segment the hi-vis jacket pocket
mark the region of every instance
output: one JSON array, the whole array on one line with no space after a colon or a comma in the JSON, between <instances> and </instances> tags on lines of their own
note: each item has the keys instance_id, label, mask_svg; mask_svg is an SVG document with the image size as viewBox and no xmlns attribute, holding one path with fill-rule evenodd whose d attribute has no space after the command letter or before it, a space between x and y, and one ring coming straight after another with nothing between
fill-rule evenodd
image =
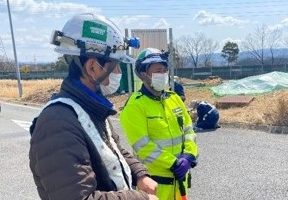
<instances>
[{"instance_id":1,"label":"hi-vis jacket pocket","mask_svg":"<svg viewBox=\"0 0 288 200\"><path fill-rule=\"evenodd\" d=\"M162 134L169 133L168 125L166 121L163 117L159 116L149 116L151 117L147 117L147 121L148 131L151 136L156 136L156 138L158 134L158 138L160 135L165 136Z\"/></svg>"}]
</instances>

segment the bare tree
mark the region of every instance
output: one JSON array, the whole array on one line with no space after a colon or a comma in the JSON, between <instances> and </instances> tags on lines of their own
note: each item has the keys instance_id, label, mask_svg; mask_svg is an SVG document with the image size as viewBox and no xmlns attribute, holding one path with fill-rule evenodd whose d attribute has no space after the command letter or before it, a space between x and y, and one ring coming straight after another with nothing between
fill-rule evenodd
<instances>
[{"instance_id":1,"label":"bare tree","mask_svg":"<svg viewBox=\"0 0 288 200\"><path fill-rule=\"evenodd\" d=\"M266 25L262 25L262 26L257 27L254 33L249 33L242 45L244 50L248 51L262 66L265 64L265 58L264 51L265 49L269 49L271 56L271 64L274 65L275 59L275 49L279 47L282 35L282 32L278 29L269 29Z\"/></svg>"},{"instance_id":2,"label":"bare tree","mask_svg":"<svg viewBox=\"0 0 288 200\"><path fill-rule=\"evenodd\" d=\"M0 72L11 72L15 70L15 65L14 67L13 62L6 57L0 55Z\"/></svg>"},{"instance_id":3,"label":"bare tree","mask_svg":"<svg viewBox=\"0 0 288 200\"><path fill-rule=\"evenodd\" d=\"M267 39L268 45L271 55L271 62L272 66L273 66L275 62L275 58L274 51L277 47L278 49L281 43L282 33L282 31L281 30L277 28L277 29L271 30L270 29L269 34Z\"/></svg>"},{"instance_id":4,"label":"bare tree","mask_svg":"<svg viewBox=\"0 0 288 200\"><path fill-rule=\"evenodd\" d=\"M2 72L13 71L14 69L12 61L8 58L5 50L3 42L0 36L0 72Z\"/></svg>"},{"instance_id":5,"label":"bare tree","mask_svg":"<svg viewBox=\"0 0 288 200\"><path fill-rule=\"evenodd\" d=\"M285 48L288 48L288 36L287 36L282 39L282 43Z\"/></svg>"},{"instance_id":6,"label":"bare tree","mask_svg":"<svg viewBox=\"0 0 288 200\"><path fill-rule=\"evenodd\" d=\"M243 45L244 50L248 51L263 67L264 63L264 51L266 38L268 33L268 29L266 25L262 25L261 27L257 27L254 33L250 34L252 33L248 34L248 35L242 45Z\"/></svg>"},{"instance_id":7,"label":"bare tree","mask_svg":"<svg viewBox=\"0 0 288 200\"><path fill-rule=\"evenodd\" d=\"M174 52L175 69L179 68L183 68L184 64L184 58L181 54L180 52L181 46L178 46L177 42L175 40L174 44L175 44L173 51L174 50L173 54Z\"/></svg>"},{"instance_id":8,"label":"bare tree","mask_svg":"<svg viewBox=\"0 0 288 200\"><path fill-rule=\"evenodd\" d=\"M184 66L188 66L189 64L188 60L186 56L183 52L184 52L183 47L180 43L179 41L181 40L176 40L172 43L174 44L175 60L175 66L176 70L178 68L183 68Z\"/></svg>"},{"instance_id":9,"label":"bare tree","mask_svg":"<svg viewBox=\"0 0 288 200\"><path fill-rule=\"evenodd\" d=\"M212 62L212 58L214 53L217 49L219 45L218 42L214 41L211 39L205 39L203 43L203 61L204 67L208 67L211 66Z\"/></svg>"},{"instance_id":10,"label":"bare tree","mask_svg":"<svg viewBox=\"0 0 288 200\"><path fill-rule=\"evenodd\" d=\"M193 63L194 67L198 67L199 61L199 57L203 52L203 44L206 38L204 34L202 33L197 33L193 36L187 35L188 36L183 36L179 39L177 43L179 47L179 53L183 55L183 56L187 56L191 58Z\"/></svg>"}]
</instances>

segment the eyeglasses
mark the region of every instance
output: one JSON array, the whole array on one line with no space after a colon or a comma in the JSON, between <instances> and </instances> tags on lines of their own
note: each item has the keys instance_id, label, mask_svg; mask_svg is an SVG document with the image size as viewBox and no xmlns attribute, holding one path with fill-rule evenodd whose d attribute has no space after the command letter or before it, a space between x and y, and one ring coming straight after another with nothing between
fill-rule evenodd
<instances>
[{"instance_id":1,"label":"eyeglasses","mask_svg":"<svg viewBox=\"0 0 288 200\"><path fill-rule=\"evenodd\" d=\"M100 68L102 68L100 69L106 71L104 67L102 66L101 65L98 61L96 61L96 65Z\"/></svg>"},{"instance_id":2,"label":"eyeglasses","mask_svg":"<svg viewBox=\"0 0 288 200\"><path fill-rule=\"evenodd\" d=\"M100 68L105 72L109 72L107 73L113 72L117 74L120 73L122 73L121 70L120 66L118 62L117 63L113 62L110 60L106 61L104 64L104 66L103 66L98 62L100 61L96 61L96 65Z\"/></svg>"}]
</instances>

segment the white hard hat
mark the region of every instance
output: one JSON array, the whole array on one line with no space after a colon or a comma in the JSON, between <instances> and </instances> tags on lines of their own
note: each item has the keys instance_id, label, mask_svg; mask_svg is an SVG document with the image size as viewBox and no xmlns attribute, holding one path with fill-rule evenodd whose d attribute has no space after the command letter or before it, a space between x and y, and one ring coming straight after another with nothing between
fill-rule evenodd
<instances>
[{"instance_id":1,"label":"white hard hat","mask_svg":"<svg viewBox=\"0 0 288 200\"><path fill-rule=\"evenodd\" d=\"M128 63L132 63L136 60L126 55L126 51L130 45L129 41L125 40L125 39L121 32L115 24L104 16L96 15L89 13L74 16L66 23L61 31L55 31L51 43L56 45L55 51L62 54L69 55L96 57L107 59L107 60L112 59L122 62ZM138 49L140 45L138 40Z\"/></svg>"}]
</instances>

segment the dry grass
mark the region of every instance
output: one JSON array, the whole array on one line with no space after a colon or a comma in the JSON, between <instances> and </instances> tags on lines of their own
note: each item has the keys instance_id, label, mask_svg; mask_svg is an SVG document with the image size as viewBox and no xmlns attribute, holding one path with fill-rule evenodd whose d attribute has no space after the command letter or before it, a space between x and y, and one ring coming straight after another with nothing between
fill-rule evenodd
<instances>
[{"instance_id":1,"label":"dry grass","mask_svg":"<svg viewBox=\"0 0 288 200\"><path fill-rule=\"evenodd\" d=\"M288 90L283 90L263 95L259 95L255 96L254 100L247 106L243 107L237 107L226 109L219 109L221 122L230 123L242 123L246 124L267 125L277 125L288 126ZM192 100L204 100L209 102L213 104L217 101L217 97L213 96L211 92L208 87L202 87L200 88L189 88L185 90L186 98L185 104L188 106ZM115 96L110 99L114 104L117 109L124 105L128 97L127 93L126 95Z\"/></svg>"},{"instance_id":2,"label":"dry grass","mask_svg":"<svg viewBox=\"0 0 288 200\"><path fill-rule=\"evenodd\" d=\"M283 91L285 92L278 92L274 94L274 98L275 102L271 107L267 107L266 110L268 110L265 114L265 118L269 124L283 126L288 126L288 91Z\"/></svg>"},{"instance_id":3,"label":"dry grass","mask_svg":"<svg viewBox=\"0 0 288 200\"><path fill-rule=\"evenodd\" d=\"M0 80L0 97L5 98L17 98L18 94L17 83L17 81L13 80Z\"/></svg>"},{"instance_id":4,"label":"dry grass","mask_svg":"<svg viewBox=\"0 0 288 200\"><path fill-rule=\"evenodd\" d=\"M288 90L277 91L277 92L260 95L255 96L254 100L247 106L227 109L220 109L220 117L221 122L229 123L238 122L236 123L259 124L268 124L288 126ZM34 103L42 104L47 102L53 93L59 91L62 80L46 80L37 80L23 81L23 97L18 99L17 80L0 80L0 98L4 99L9 99ZM186 105L188 106L193 99L200 100L204 100L214 104L217 99L211 92L207 86L202 87L186 87L185 91L186 97ZM114 104L117 110L123 106L128 98L128 94L122 94L124 95L113 96L109 98ZM203 85L207 85L204 81Z\"/></svg>"},{"instance_id":5,"label":"dry grass","mask_svg":"<svg viewBox=\"0 0 288 200\"><path fill-rule=\"evenodd\" d=\"M50 97L53 92L55 92L59 91L62 80L44 79L46 80L36 80L22 81L22 85L23 93L22 98L19 98L17 81L15 80L0 80L0 96L1 98L17 100L33 103L40 103L38 104L46 103L47 101Z\"/></svg>"}]
</instances>

